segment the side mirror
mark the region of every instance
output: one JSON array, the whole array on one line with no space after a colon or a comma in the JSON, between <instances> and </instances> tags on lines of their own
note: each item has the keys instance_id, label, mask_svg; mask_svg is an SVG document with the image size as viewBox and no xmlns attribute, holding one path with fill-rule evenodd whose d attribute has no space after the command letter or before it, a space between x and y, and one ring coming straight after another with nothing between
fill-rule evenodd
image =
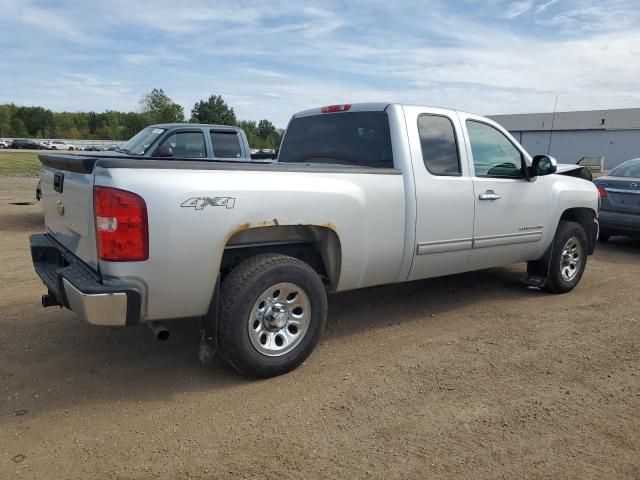
<instances>
[{"instance_id":1,"label":"side mirror","mask_svg":"<svg viewBox=\"0 0 640 480\"><path fill-rule=\"evenodd\" d=\"M173 157L173 149L169 143L164 143L156 149L153 156L156 157Z\"/></svg>"},{"instance_id":2,"label":"side mirror","mask_svg":"<svg viewBox=\"0 0 640 480\"><path fill-rule=\"evenodd\" d=\"M557 170L557 161L553 157L546 155L537 155L533 157L532 164L530 168L530 176L532 177L548 175L555 173Z\"/></svg>"}]
</instances>

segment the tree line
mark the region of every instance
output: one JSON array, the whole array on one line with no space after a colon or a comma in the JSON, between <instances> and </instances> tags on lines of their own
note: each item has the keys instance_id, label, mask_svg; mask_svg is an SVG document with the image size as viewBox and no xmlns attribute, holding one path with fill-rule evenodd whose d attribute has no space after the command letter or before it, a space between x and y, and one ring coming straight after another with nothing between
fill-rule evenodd
<instances>
[{"instance_id":1,"label":"tree line","mask_svg":"<svg viewBox=\"0 0 640 480\"><path fill-rule=\"evenodd\" d=\"M8 137L15 138L46 138L127 140L140 130L149 125L161 123L185 122L185 115L183 107L176 103L161 89L154 89L141 98L139 111L122 112L111 110L102 113L92 112L55 112L39 106L18 106L14 104L0 104L0 138ZM220 95L211 95L209 98L196 102L191 110L189 122L238 126L244 130L252 148L278 148L284 131L277 128L268 120L264 119L259 121L238 120L234 111Z\"/></svg>"}]
</instances>

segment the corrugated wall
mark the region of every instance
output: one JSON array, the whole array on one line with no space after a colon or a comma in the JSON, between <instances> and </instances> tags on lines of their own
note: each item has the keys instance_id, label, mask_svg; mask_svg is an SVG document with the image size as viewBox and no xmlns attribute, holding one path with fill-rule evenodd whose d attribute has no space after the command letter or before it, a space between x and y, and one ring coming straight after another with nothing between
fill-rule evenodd
<instances>
[{"instance_id":1,"label":"corrugated wall","mask_svg":"<svg viewBox=\"0 0 640 480\"><path fill-rule=\"evenodd\" d=\"M588 131L553 131L551 142L550 155L554 156L560 163L575 163L585 156L606 156L605 169L609 170L630 158L640 158L640 130L604 131ZM548 154L550 132L527 131L525 132L510 132L520 142L531 155L542 154Z\"/></svg>"}]
</instances>

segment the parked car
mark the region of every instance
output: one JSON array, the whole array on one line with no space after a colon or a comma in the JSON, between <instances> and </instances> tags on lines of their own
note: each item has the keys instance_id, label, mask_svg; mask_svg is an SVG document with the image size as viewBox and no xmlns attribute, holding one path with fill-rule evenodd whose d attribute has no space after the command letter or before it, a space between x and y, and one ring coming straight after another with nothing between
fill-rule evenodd
<instances>
[{"instance_id":1,"label":"parked car","mask_svg":"<svg viewBox=\"0 0 640 480\"><path fill-rule=\"evenodd\" d=\"M61 140L52 140L44 143L48 147L48 149L55 150L67 150L72 151L77 149L75 145L71 144Z\"/></svg>"},{"instance_id":2,"label":"parked car","mask_svg":"<svg viewBox=\"0 0 640 480\"><path fill-rule=\"evenodd\" d=\"M103 147L96 145L88 145L84 147L85 152L86 151L103 151L104 149Z\"/></svg>"},{"instance_id":3,"label":"parked car","mask_svg":"<svg viewBox=\"0 0 640 480\"><path fill-rule=\"evenodd\" d=\"M262 160L271 159L276 159L277 157L277 150L273 149L261 149L257 150L252 150L251 153L251 158L255 160L262 159Z\"/></svg>"},{"instance_id":4,"label":"parked car","mask_svg":"<svg viewBox=\"0 0 640 480\"><path fill-rule=\"evenodd\" d=\"M607 175L597 178L594 182L597 187L601 200L600 221L601 229L599 239L605 243L610 237L615 235L640 236L640 157L626 161L615 168Z\"/></svg>"},{"instance_id":5,"label":"parked car","mask_svg":"<svg viewBox=\"0 0 640 480\"><path fill-rule=\"evenodd\" d=\"M11 144L9 148L18 149L46 150L47 147L40 143L36 141L28 139L15 139Z\"/></svg>"},{"instance_id":6,"label":"parked car","mask_svg":"<svg viewBox=\"0 0 640 480\"><path fill-rule=\"evenodd\" d=\"M0 139L0 149L2 149L9 148L11 141L3 139Z\"/></svg>"},{"instance_id":7,"label":"parked car","mask_svg":"<svg viewBox=\"0 0 640 480\"><path fill-rule=\"evenodd\" d=\"M372 103L356 105L334 105L294 114L286 131L277 162L251 162L247 143L241 148L248 154L239 162L205 160L212 142L215 150L217 127L183 126L168 138L163 126L149 127L138 134L120 151L130 156L103 153L78 155L40 154L45 233L30 236L34 268L48 289L43 306L63 305L94 325L123 326L146 322L160 339L169 336L165 320L193 317L203 319L199 359L208 364L216 352L242 373L256 377L279 375L300 365L314 349L327 321L327 293L440 276L528 261L529 283L552 293L570 292L580 281L597 239L598 191L592 182L567 175L580 165L558 166L553 158L543 155L532 158L503 127L487 118L459 111L395 104ZM222 143L229 152L229 137Z\"/></svg>"}]
</instances>

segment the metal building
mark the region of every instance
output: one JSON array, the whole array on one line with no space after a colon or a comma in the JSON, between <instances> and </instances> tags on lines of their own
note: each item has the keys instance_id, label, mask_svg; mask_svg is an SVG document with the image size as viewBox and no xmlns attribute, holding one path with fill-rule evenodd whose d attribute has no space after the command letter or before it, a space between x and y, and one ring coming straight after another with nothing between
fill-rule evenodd
<instances>
[{"instance_id":1,"label":"metal building","mask_svg":"<svg viewBox=\"0 0 640 480\"><path fill-rule=\"evenodd\" d=\"M608 170L629 159L640 157L640 108L565 112L527 114L491 115L490 117L511 132L514 137L525 147L530 154L551 154L561 163L575 163L584 157L605 157L604 169Z\"/></svg>"}]
</instances>

